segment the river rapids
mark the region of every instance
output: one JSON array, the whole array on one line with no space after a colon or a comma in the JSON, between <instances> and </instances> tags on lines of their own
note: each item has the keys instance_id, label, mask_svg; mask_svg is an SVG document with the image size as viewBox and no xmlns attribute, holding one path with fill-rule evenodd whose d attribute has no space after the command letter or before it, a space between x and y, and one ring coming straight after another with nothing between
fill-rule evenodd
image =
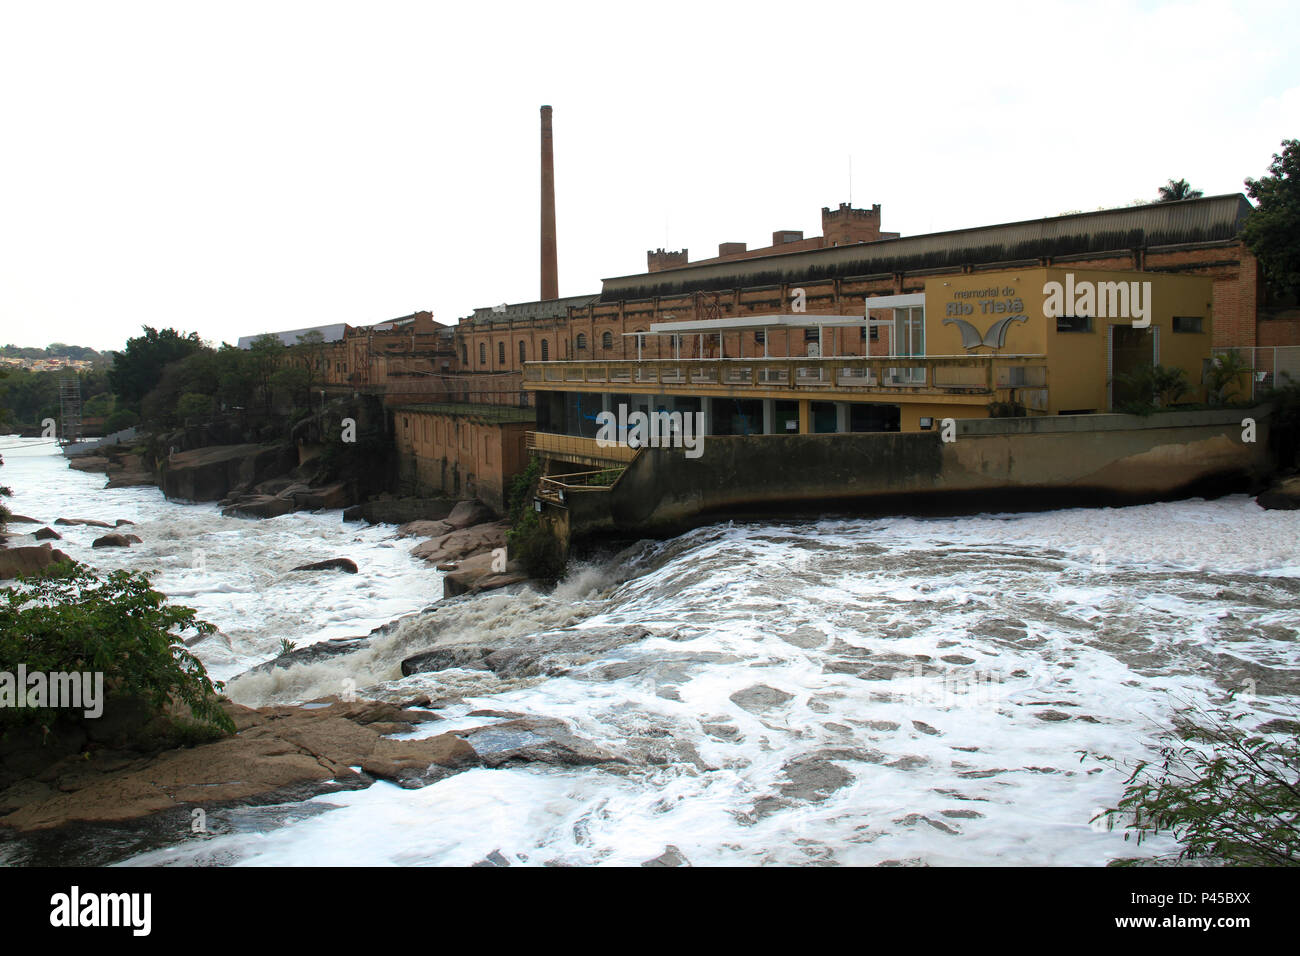
<instances>
[{"instance_id":1,"label":"river rapids","mask_svg":"<svg viewBox=\"0 0 1300 956\"><path fill-rule=\"evenodd\" d=\"M59 516L132 521L143 543L129 549L89 550L100 529L59 526L63 551L101 567L155 570L154 586L220 628L192 648L235 700L248 705L303 702L346 690L397 702L424 693L446 705L409 737L482 727L518 716L555 719L619 760L591 766L527 765L466 771L416 790L383 783L262 811L213 812L214 833L152 847L119 862L138 864L354 865L727 864L1101 865L1117 857L1169 853L1168 838L1135 843L1090 821L1123 794L1124 775L1087 754L1131 761L1151 756L1156 734L1181 710L1213 708L1253 725L1292 716L1300 678L1300 512L1266 512L1245 496L1129 507L944 518L863 518L714 525L576 565L552 592L530 587L441 602L441 575L411 555L394 527L343 523L338 512L298 513L264 521L224 518L215 506L168 503L156 488L103 489L104 476L71 471L53 446L9 438L0 482L13 488L12 510L50 522ZM368 635L353 654L246 673L280 654L282 638L303 647L329 638ZM466 664L402 677L401 661L425 650L464 647ZM295 565L341 555L357 561L360 574L288 572ZM490 649L506 664L488 669L475 656Z\"/></svg>"}]
</instances>

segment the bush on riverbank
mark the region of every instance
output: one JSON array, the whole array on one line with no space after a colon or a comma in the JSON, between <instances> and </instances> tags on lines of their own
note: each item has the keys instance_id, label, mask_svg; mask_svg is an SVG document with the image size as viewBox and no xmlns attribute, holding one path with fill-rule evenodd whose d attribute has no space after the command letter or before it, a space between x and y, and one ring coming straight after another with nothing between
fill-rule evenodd
<instances>
[{"instance_id":1,"label":"bush on riverbank","mask_svg":"<svg viewBox=\"0 0 1300 956\"><path fill-rule=\"evenodd\" d=\"M1248 732L1217 717L1193 709L1191 717L1180 716L1163 736L1159 760L1138 762L1128 777L1125 794L1116 807L1105 810L1096 819L1111 829L1120 823L1139 846L1144 838L1168 831L1182 846L1176 860L1202 859L1233 865L1265 866L1300 865L1300 725L1294 721L1274 722L1273 733ZM1111 757L1096 757L1101 761L1119 767ZM1120 865L1138 860L1117 860Z\"/></svg>"},{"instance_id":2,"label":"bush on riverbank","mask_svg":"<svg viewBox=\"0 0 1300 956\"><path fill-rule=\"evenodd\" d=\"M146 718L164 715L173 705L186 706L194 721L172 720L182 738L200 738L234 731L234 725L219 703L220 684L211 682L202 663L186 648L181 637L187 630L204 635L215 630L214 626L197 618L195 610L167 603L164 595L152 588L146 574L118 570L103 576L84 565L65 565L44 578L18 581L0 597L0 672L16 676L21 664L27 673L103 673L103 691L109 705L123 701L142 704ZM0 709L0 730L37 723L50 730L54 725L85 720L81 710L7 706Z\"/></svg>"},{"instance_id":3,"label":"bush on riverbank","mask_svg":"<svg viewBox=\"0 0 1300 956\"><path fill-rule=\"evenodd\" d=\"M541 524L535 511L530 505L537 482L541 474L541 460L533 456L525 470L511 479L507 489L507 516L511 526L507 534L510 557L520 561L530 576L549 581L557 580L564 573L565 563L554 538Z\"/></svg>"}]
</instances>

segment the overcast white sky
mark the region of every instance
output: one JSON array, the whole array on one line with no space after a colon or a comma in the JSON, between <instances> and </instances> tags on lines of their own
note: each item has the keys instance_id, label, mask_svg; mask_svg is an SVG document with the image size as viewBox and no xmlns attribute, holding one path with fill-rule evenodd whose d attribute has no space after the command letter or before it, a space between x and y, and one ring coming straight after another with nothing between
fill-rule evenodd
<instances>
[{"instance_id":1,"label":"overcast white sky","mask_svg":"<svg viewBox=\"0 0 1300 956\"><path fill-rule=\"evenodd\" d=\"M874 3L616 3L188 2L0 2L0 342L40 347L54 341L117 349L144 324L198 332L215 343L258 332L337 322L367 324L425 308L450 324L476 306L538 298L538 107L554 106L560 294L599 292L602 277L642 272L649 247L690 248L693 259L713 255L722 240L765 245L776 228L820 234L819 209L847 200L851 155L854 205L882 204L883 228L909 235L1125 204L1180 176L1210 194L1242 191L1243 177L1262 175L1283 138L1300 136L1300 4L1286 2Z\"/></svg>"}]
</instances>

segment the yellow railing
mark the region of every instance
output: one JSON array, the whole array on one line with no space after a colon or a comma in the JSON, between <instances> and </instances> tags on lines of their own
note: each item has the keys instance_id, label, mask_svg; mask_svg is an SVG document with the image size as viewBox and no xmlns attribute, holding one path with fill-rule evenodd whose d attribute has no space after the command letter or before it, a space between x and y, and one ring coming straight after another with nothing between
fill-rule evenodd
<instances>
[{"instance_id":1,"label":"yellow railing","mask_svg":"<svg viewBox=\"0 0 1300 956\"><path fill-rule=\"evenodd\" d=\"M531 431L527 433L526 444L529 451L540 454L597 463L626 464L636 456L637 450L621 443L603 447L595 439L541 432Z\"/></svg>"},{"instance_id":2,"label":"yellow railing","mask_svg":"<svg viewBox=\"0 0 1300 956\"><path fill-rule=\"evenodd\" d=\"M561 504L566 502L570 494L590 492L608 492L625 469L621 466L614 468L549 476L539 479L538 497Z\"/></svg>"},{"instance_id":3,"label":"yellow railing","mask_svg":"<svg viewBox=\"0 0 1300 956\"><path fill-rule=\"evenodd\" d=\"M546 390L563 390L579 386L593 386L600 391L726 392L736 389L815 391L943 394L962 393L985 395L1010 387L1047 388L1047 368L1044 355L970 355L901 357L849 356L823 358L800 358L670 359L606 361L557 361L525 364L524 383Z\"/></svg>"}]
</instances>

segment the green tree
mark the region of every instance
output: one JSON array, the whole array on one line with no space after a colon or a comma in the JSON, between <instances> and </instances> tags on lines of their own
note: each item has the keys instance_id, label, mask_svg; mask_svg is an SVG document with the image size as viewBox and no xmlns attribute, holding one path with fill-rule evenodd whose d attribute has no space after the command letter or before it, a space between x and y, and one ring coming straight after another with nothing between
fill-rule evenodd
<instances>
[{"instance_id":1,"label":"green tree","mask_svg":"<svg viewBox=\"0 0 1300 956\"><path fill-rule=\"evenodd\" d=\"M143 326L144 335L128 339L124 352L113 352L114 362L108 374L113 391L124 404L138 409L143 398L160 383L164 367L204 347L197 333L182 334L170 328L159 331L151 327Z\"/></svg>"},{"instance_id":2,"label":"green tree","mask_svg":"<svg viewBox=\"0 0 1300 956\"><path fill-rule=\"evenodd\" d=\"M135 413L128 409L117 409L106 417L103 430L105 434L111 434L131 427L139 423L139 416Z\"/></svg>"},{"instance_id":3,"label":"green tree","mask_svg":"<svg viewBox=\"0 0 1300 956\"><path fill-rule=\"evenodd\" d=\"M1158 407L1170 407L1189 391L1185 370L1179 367L1167 367L1159 365L1141 367L1129 373L1117 375L1114 380L1122 385L1134 397L1121 405L1119 410L1130 414L1149 415Z\"/></svg>"},{"instance_id":4,"label":"green tree","mask_svg":"<svg viewBox=\"0 0 1300 956\"><path fill-rule=\"evenodd\" d=\"M1207 401L1212 405L1222 405L1227 403L1229 395L1242 392L1243 377L1251 371L1250 365L1238 350L1234 349L1219 354L1210 359L1206 374Z\"/></svg>"},{"instance_id":5,"label":"green tree","mask_svg":"<svg viewBox=\"0 0 1300 956\"><path fill-rule=\"evenodd\" d=\"M1275 720L1272 732L1249 731L1235 725L1229 718L1192 706L1181 712L1161 735L1159 760L1139 762L1131 768L1122 800L1096 817L1112 829L1119 824L1140 845L1143 839L1165 831L1180 843L1178 861L1198 858L1231 865L1300 866L1300 741L1295 720ZM1130 770L1109 756L1093 757L1120 770Z\"/></svg>"},{"instance_id":6,"label":"green tree","mask_svg":"<svg viewBox=\"0 0 1300 956\"><path fill-rule=\"evenodd\" d=\"M187 392L177 401L175 413L180 422L187 423L192 420L205 420L211 417L213 410L213 400L211 396L195 392Z\"/></svg>"},{"instance_id":7,"label":"green tree","mask_svg":"<svg viewBox=\"0 0 1300 956\"><path fill-rule=\"evenodd\" d=\"M1247 219L1242 231L1242 240L1261 263L1270 295L1276 298L1294 298L1300 295L1300 140L1282 140L1282 152L1274 155L1269 168L1271 174L1258 179L1245 179L1248 196L1255 201L1256 208Z\"/></svg>"},{"instance_id":8,"label":"green tree","mask_svg":"<svg viewBox=\"0 0 1300 956\"><path fill-rule=\"evenodd\" d=\"M35 372L25 369L14 369L8 376L0 380L0 419L18 425L34 426L45 417L57 417L58 407L58 376L48 372Z\"/></svg>"},{"instance_id":9,"label":"green tree","mask_svg":"<svg viewBox=\"0 0 1300 956\"><path fill-rule=\"evenodd\" d=\"M307 400L304 404L310 408L310 395L324 375L323 366L327 349L327 344L322 333L318 330L311 330L298 336L298 344L292 349L303 362L306 373L303 389Z\"/></svg>"},{"instance_id":10,"label":"green tree","mask_svg":"<svg viewBox=\"0 0 1300 956\"><path fill-rule=\"evenodd\" d=\"M250 346L251 360L250 365L253 380L262 400L264 413L270 417L273 408L272 377L284 356L285 346L278 336L267 334L257 337Z\"/></svg>"},{"instance_id":11,"label":"green tree","mask_svg":"<svg viewBox=\"0 0 1300 956\"><path fill-rule=\"evenodd\" d=\"M18 581L0 596L0 671L15 673L20 663L30 672L103 672L107 697L140 699L160 713L173 701L187 705L194 717L209 726L233 732L234 726L216 696L222 685L211 682L201 662L186 648L183 632L212 633L214 626L198 618L192 609L167 603L165 596L152 588L146 574L118 570L103 577L83 565L64 565L45 577ZM68 713L32 708L0 708L0 727L38 721L46 725Z\"/></svg>"},{"instance_id":12,"label":"green tree","mask_svg":"<svg viewBox=\"0 0 1300 956\"><path fill-rule=\"evenodd\" d=\"M1187 181L1183 179L1174 180L1170 179L1166 185L1159 187L1157 202L1166 202L1197 198L1200 198L1203 194L1202 190L1193 189Z\"/></svg>"},{"instance_id":13,"label":"green tree","mask_svg":"<svg viewBox=\"0 0 1300 956\"><path fill-rule=\"evenodd\" d=\"M140 405L142 418L156 427L170 427L185 423L178 406L186 394L208 396L207 408L211 408L211 393L217 389L218 378L216 353L209 348L203 347L163 368L157 385L145 397ZM208 414L194 407L192 399L188 412L192 414Z\"/></svg>"}]
</instances>

